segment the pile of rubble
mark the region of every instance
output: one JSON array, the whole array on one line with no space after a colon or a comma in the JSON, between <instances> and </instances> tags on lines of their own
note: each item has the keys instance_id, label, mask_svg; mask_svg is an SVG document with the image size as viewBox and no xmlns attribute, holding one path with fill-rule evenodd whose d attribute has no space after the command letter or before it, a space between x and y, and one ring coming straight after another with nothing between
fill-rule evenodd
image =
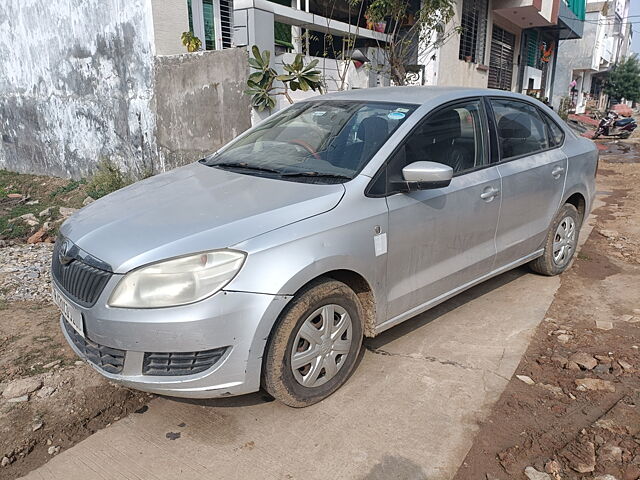
<instances>
[{"instance_id":1,"label":"pile of rubble","mask_svg":"<svg viewBox=\"0 0 640 480\"><path fill-rule=\"evenodd\" d=\"M66 207L54 207L50 206L41 210L37 215L33 213L26 213L17 217L8 220L9 225L18 222L23 224L31 230L31 234L27 237L27 243L31 244L43 242L52 243L55 239L55 231L60 224L70 216L77 211L77 209ZM14 200L19 204L23 202L26 205L37 205L39 201L28 201L29 197L23 196L19 196L22 198ZM92 199L88 196L84 204L91 203Z\"/></svg>"},{"instance_id":2,"label":"pile of rubble","mask_svg":"<svg viewBox=\"0 0 640 480\"><path fill-rule=\"evenodd\" d=\"M0 301L38 301L47 302L50 298L50 269L53 244L49 243L39 243L35 244L20 244L10 245L0 248Z\"/></svg>"}]
</instances>

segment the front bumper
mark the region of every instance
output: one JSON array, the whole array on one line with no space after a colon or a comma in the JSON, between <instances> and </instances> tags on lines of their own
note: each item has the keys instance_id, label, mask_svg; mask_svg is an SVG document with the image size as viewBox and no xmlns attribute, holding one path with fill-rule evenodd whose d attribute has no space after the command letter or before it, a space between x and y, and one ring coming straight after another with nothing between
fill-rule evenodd
<instances>
[{"instance_id":1,"label":"front bumper","mask_svg":"<svg viewBox=\"0 0 640 480\"><path fill-rule=\"evenodd\" d=\"M69 302L82 312L86 338L99 345L124 351L124 363L119 373L110 373L81 350L61 322L62 330L72 349L102 375L115 382L139 390L172 396L194 398L209 398L242 394L257 391L260 387L260 374L262 354L271 328L290 297L241 292L222 291L205 300L189 305L158 309L127 309L106 307L106 299L101 298L92 308L82 308L67 298ZM143 373L144 352L196 352L226 347L225 354L210 368L197 374L179 375L149 375ZM104 292L111 291L108 285Z\"/></svg>"}]
</instances>

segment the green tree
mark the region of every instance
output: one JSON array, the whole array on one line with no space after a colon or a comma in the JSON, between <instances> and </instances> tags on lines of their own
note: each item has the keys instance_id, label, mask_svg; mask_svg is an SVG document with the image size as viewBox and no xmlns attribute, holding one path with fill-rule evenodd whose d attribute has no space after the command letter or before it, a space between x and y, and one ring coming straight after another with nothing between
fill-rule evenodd
<instances>
[{"instance_id":1,"label":"green tree","mask_svg":"<svg viewBox=\"0 0 640 480\"><path fill-rule=\"evenodd\" d=\"M606 82L605 91L609 96L619 101L624 98L625 100L640 101L640 59L634 54L613 67Z\"/></svg>"},{"instance_id":2,"label":"green tree","mask_svg":"<svg viewBox=\"0 0 640 480\"><path fill-rule=\"evenodd\" d=\"M416 2L409 0L372 0L366 8L365 17L371 23L385 22L389 25L386 29L390 41L378 44L383 50L389 73L394 84L399 85L406 85L408 73L407 67L411 60L417 57L423 57L452 35L460 32L459 27L454 26L447 30L447 25L454 15L455 11L455 0L422 0L418 9L412 8ZM351 0L358 2L363 0Z\"/></svg>"}]
</instances>

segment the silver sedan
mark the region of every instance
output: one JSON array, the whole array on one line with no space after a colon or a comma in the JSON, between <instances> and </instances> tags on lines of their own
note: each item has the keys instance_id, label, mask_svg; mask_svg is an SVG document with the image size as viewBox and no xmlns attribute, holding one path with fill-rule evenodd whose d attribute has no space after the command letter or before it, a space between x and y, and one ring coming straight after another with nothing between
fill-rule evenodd
<instances>
[{"instance_id":1,"label":"silver sedan","mask_svg":"<svg viewBox=\"0 0 640 480\"><path fill-rule=\"evenodd\" d=\"M491 277L528 262L536 273L558 275L571 264L583 220L590 210L594 196L598 154L593 142L576 136L553 111L529 97L500 91L445 88L402 87L358 90L315 97L281 111L199 162L144 180L92 203L65 222L55 248L52 267L55 300L62 310L61 327L72 348L106 378L137 389L181 397L214 397L243 394L262 388L289 406L302 407L318 402L339 388L353 371L364 336L374 336Z\"/></svg>"}]
</instances>

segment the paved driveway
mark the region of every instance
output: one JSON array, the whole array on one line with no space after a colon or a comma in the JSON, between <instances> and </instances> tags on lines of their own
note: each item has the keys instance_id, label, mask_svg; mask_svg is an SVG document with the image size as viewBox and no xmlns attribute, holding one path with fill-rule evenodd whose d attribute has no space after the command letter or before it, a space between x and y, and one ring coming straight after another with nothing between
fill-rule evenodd
<instances>
[{"instance_id":1,"label":"paved driveway","mask_svg":"<svg viewBox=\"0 0 640 480\"><path fill-rule=\"evenodd\" d=\"M144 479L198 479L451 479L470 447L479 423L488 413L517 366L534 329L543 318L559 284L559 279L533 275L523 268L502 275L368 341L361 362L348 384L327 400L306 409L291 409L277 402L267 402L261 393L223 400L193 401L158 398L152 401L146 413L130 415L62 453L27 477L31 479Z\"/></svg>"}]
</instances>

